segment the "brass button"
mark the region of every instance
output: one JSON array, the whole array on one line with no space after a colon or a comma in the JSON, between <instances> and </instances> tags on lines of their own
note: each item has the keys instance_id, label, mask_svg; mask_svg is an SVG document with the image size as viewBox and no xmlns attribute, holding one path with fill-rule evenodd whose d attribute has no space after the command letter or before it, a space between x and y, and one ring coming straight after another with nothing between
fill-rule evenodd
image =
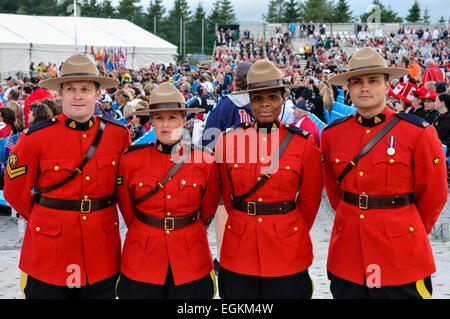
<instances>
[{"instance_id":1,"label":"brass button","mask_svg":"<svg viewBox=\"0 0 450 319\"><path fill-rule=\"evenodd\" d=\"M339 163L340 161L337 157L335 160L336 163Z\"/></svg>"},{"instance_id":2,"label":"brass button","mask_svg":"<svg viewBox=\"0 0 450 319\"><path fill-rule=\"evenodd\" d=\"M143 185L143 183L141 181L138 185L140 186L138 187L142 187Z\"/></svg>"},{"instance_id":3,"label":"brass button","mask_svg":"<svg viewBox=\"0 0 450 319\"><path fill-rule=\"evenodd\" d=\"M294 231L298 231L298 228L296 227L294 227Z\"/></svg>"},{"instance_id":4,"label":"brass button","mask_svg":"<svg viewBox=\"0 0 450 319\"><path fill-rule=\"evenodd\" d=\"M56 118L52 118L51 121L54 122L56 121Z\"/></svg>"},{"instance_id":5,"label":"brass button","mask_svg":"<svg viewBox=\"0 0 450 319\"><path fill-rule=\"evenodd\" d=\"M90 180L90 177L88 176L87 175L85 179L88 181Z\"/></svg>"},{"instance_id":6,"label":"brass button","mask_svg":"<svg viewBox=\"0 0 450 319\"><path fill-rule=\"evenodd\" d=\"M267 141L267 138L265 137L262 138L263 141Z\"/></svg>"},{"instance_id":7,"label":"brass button","mask_svg":"<svg viewBox=\"0 0 450 319\"><path fill-rule=\"evenodd\" d=\"M87 216L83 215L85 216L82 216L82 219L85 220L87 219Z\"/></svg>"},{"instance_id":8,"label":"brass button","mask_svg":"<svg viewBox=\"0 0 450 319\"><path fill-rule=\"evenodd\" d=\"M171 212L167 212L167 216L171 216Z\"/></svg>"},{"instance_id":9,"label":"brass button","mask_svg":"<svg viewBox=\"0 0 450 319\"><path fill-rule=\"evenodd\" d=\"M171 199L171 195L167 195L167 199Z\"/></svg>"},{"instance_id":10,"label":"brass button","mask_svg":"<svg viewBox=\"0 0 450 319\"><path fill-rule=\"evenodd\" d=\"M360 219L364 219L365 217L362 213L360 216Z\"/></svg>"},{"instance_id":11,"label":"brass button","mask_svg":"<svg viewBox=\"0 0 450 319\"><path fill-rule=\"evenodd\" d=\"M290 166L286 166L286 168L285 166L286 170L290 170Z\"/></svg>"},{"instance_id":12,"label":"brass button","mask_svg":"<svg viewBox=\"0 0 450 319\"><path fill-rule=\"evenodd\" d=\"M175 161L174 160L172 157L168 160L171 162Z\"/></svg>"},{"instance_id":13,"label":"brass button","mask_svg":"<svg viewBox=\"0 0 450 319\"><path fill-rule=\"evenodd\" d=\"M230 229L231 229L231 226L229 224L227 228Z\"/></svg>"},{"instance_id":14,"label":"brass button","mask_svg":"<svg viewBox=\"0 0 450 319\"><path fill-rule=\"evenodd\" d=\"M262 198L258 198L258 202L262 202L264 200Z\"/></svg>"},{"instance_id":15,"label":"brass button","mask_svg":"<svg viewBox=\"0 0 450 319\"><path fill-rule=\"evenodd\" d=\"M371 132L370 128L369 130L368 128L366 131L366 134L370 134Z\"/></svg>"},{"instance_id":16,"label":"brass button","mask_svg":"<svg viewBox=\"0 0 450 319\"><path fill-rule=\"evenodd\" d=\"M359 176L363 176L364 174L361 170L359 173Z\"/></svg>"},{"instance_id":17,"label":"brass button","mask_svg":"<svg viewBox=\"0 0 450 319\"><path fill-rule=\"evenodd\" d=\"M264 220L262 218L258 218L258 222L262 223L261 222Z\"/></svg>"},{"instance_id":18,"label":"brass button","mask_svg":"<svg viewBox=\"0 0 450 319\"><path fill-rule=\"evenodd\" d=\"M85 134L82 135L83 138L87 138L87 135Z\"/></svg>"},{"instance_id":19,"label":"brass button","mask_svg":"<svg viewBox=\"0 0 450 319\"><path fill-rule=\"evenodd\" d=\"M260 161L262 162L266 159L264 157L260 157Z\"/></svg>"},{"instance_id":20,"label":"brass button","mask_svg":"<svg viewBox=\"0 0 450 319\"><path fill-rule=\"evenodd\" d=\"M35 229L38 233L40 231L40 227L36 227Z\"/></svg>"},{"instance_id":21,"label":"brass button","mask_svg":"<svg viewBox=\"0 0 450 319\"><path fill-rule=\"evenodd\" d=\"M412 232L414 231L414 228L413 227L409 227L409 231Z\"/></svg>"},{"instance_id":22,"label":"brass button","mask_svg":"<svg viewBox=\"0 0 450 319\"><path fill-rule=\"evenodd\" d=\"M257 181L260 181L261 177L259 177L258 176Z\"/></svg>"},{"instance_id":23,"label":"brass button","mask_svg":"<svg viewBox=\"0 0 450 319\"><path fill-rule=\"evenodd\" d=\"M116 162L114 160L112 163L112 166L115 166L116 164Z\"/></svg>"},{"instance_id":24,"label":"brass button","mask_svg":"<svg viewBox=\"0 0 450 319\"><path fill-rule=\"evenodd\" d=\"M54 170L57 171L59 170L59 166L54 166Z\"/></svg>"},{"instance_id":25,"label":"brass button","mask_svg":"<svg viewBox=\"0 0 450 319\"><path fill-rule=\"evenodd\" d=\"M198 185L195 183L193 183L193 187L196 187Z\"/></svg>"},{"instance_id":26,"label":"brass button","mask_svg":"<svg viewBox=\"0 0 450 319\"><path fill-rule=\"evenodd\" d=\"M396 161L394 159L390 159L389 163L390 161L390 164L392 164Z\"/></svg>"},{"instance_id":27,"label":"brass button","mask_svg":"<svg viewBox=\"0 0 450 319\"><path fill-rule=\"evenodd\" d=\"M234 168L237 168L238 166L238 164L234 164Z\"/></svg>"},{"instance_id":28,"label":"brass button","mask_svg":"<svg viewBox=\"0 0 450 319\"><path fill-rule=\"evenodd\" d=\"M165 233L170 234L170 231L168 230L165 231L167 232Z\"/></svg>"},{"instance_id":29,"label":"brass button","mask_svg":"<svg viewBox=\"0 0 450 319\"><path fill-rule=\"evenodd\" d=\"M118 226L118 222L115 222L114 225L117 226Z\"/></svg>"}]
</instances>

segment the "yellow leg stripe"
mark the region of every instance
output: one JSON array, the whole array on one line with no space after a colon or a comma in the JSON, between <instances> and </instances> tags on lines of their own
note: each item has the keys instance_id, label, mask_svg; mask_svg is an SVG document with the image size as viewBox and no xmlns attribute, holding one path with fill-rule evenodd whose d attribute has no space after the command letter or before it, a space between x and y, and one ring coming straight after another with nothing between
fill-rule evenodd
<instances>
[{"instance_id":1,"label":"yellow leg stripe","mask_svg":"<svg viewBox=\"0 0 450 319\"><path fill-rule=\"evenodd\" d=\"M116 282L115 287L115 295L118 296L117 292L117 288L121 277L121 274L119 274L119 276Z\"/></svg>"},{"instance_id":2,"label":"yellow leg stripe","mask_svg":"<svg viewBox=\"0 0 450 319\"><path fill-rule=\"evenodd\" d=\"M423 299L431 299L431 295L427 289L424 283L424 280L422 279L416 282L416 288L418 292L422 298Z\"/></svg>"},{"instance_id":3,"label":"yellow leg stripe","mask_svg":"<svg viewBox=\"0 0 450 319\"><path fill-rule=\"evenodd\" d=\"M217 291L216 282L216 278L214 270L214 268L209 274L213 282L214 288L214 293L212 299L214 299L216 295Z\"/></svg>"},{"instance_id":4,"label":"yellow leg stripe","mask_svg":"<svg viewBox=\"0 0 450 319\"><path fill-rule=\"evenodd\" d=\"M26 274L26 273L22 271L21 273L20 282L20 286L24 299L26 299L26 296L24 290L26 286L28 278L28 274Z\"/></svg>"}]
</instances>

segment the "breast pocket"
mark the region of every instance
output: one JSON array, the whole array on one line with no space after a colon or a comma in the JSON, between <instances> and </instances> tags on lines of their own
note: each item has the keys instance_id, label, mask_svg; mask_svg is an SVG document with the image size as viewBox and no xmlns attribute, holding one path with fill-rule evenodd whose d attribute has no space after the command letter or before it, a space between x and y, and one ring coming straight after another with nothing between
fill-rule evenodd
<instances>
[{"instance_id":1,"label":"breast pocket","mask_svg":"<svg viewBox=\"0 0 450 319\"><path fill-rule=\"evenodd\" d=\"M277 191L281 193L293 193L292 199L294 198L299 186L300 176L299 159L295 158L288 158L284 160L280 159L277 171L274 171L270 178L276 183L278 188Z\"/></svg>"},{"instance_id":2,"label":"breast pocket","mask_svg":"<svg viewBox=\"0 0 450 319\"><path fill-rule=\"evenodd\" d=\"M191 202L198 202L200 199L203 192L205 188L205 183L204 179L200 176L181 176L183 177L178 177L177 181L179 189L183 198L185 198Z\"/></svg>"},{"instance_id":3,"label":"breast pocket","mask_svg":"<svg viewBox=\"0 0 450 319\"><path fill-rule=\"evenodd\" d=\"M131 190L132 197L136 200L140 198L156 187L157 183L157 178L152 175L140 175L134 177L131 181L129 187ZM151 199L148 199L138 204L138 206L148 208L152 207L151 203L154 199L161 200L161 195L163 191L161 190L151 196Z\"/></svg>"},{"instance_id":4,"label":"breast pocket","mask_svg":"<svg viewBox=\"0 0 450 319\"><path fill-rule=\"evenodd\" d=\"M241 194L247 191L249 187L249 183L255 183L255 177L253 173L253 168L251 164L241 163L236 163L234 164L229 164L227 168L229 172L232 181L233 187L235 194Z\"/></svg>"},{"instance_id":5,"label":"breast pocket","mask_svg":"<svg viewBox=\"0 0 450 319\"><path fill-rule=\"evenodd\" d=\"M385 152L380 152L374 153L372 158L373 170L377 172L374 177L377 185L383 185L388 190L393 190L396 192L403 189L410 189L412 186L412 161L409 153L398 150L392 157Z\"/></svg>"},{"instance_id":6,"label":"breast pocket","mask_svg":"<svg viewBox=\"0 0 450 319\"><path fill-rule=\"evenodd\" d=\"M115 180L117 172L118 164L117 166L118 161L118 157L115 155L109 155L107 156L101 156L97 157L97 165L99 172L99 176L102 176L101 177L103 188L107 185L111 185L113 188L115 184Z\"/></svg>"},{"instance_id":7,"label":"breast pocket","mask_svg":"<svg viewBox=\"0 0 450 319\"><path fill-rule=\"evenodd\" d=\"M349 157L348 159L348 154L340 153L332 153L329 160L334 172L337 178L341 173L342 173L346 166L350 163L351 159Z\"/></svg>"},{"instance_id":8,"label":"breast pocket","mask_svg":"<svg viewBox=\"0 0 450 319\"><path fill-rule=\"evenodd\" d=\"M44 188L55 184L61 181L74 171L75 167L75 161L72 159L53 159L49 160L40 160L40 166L39 187ZM67 188L67 184L56 189L51 192L54 195L60 195L66 193Z\"/></svg>"}]
</instances>

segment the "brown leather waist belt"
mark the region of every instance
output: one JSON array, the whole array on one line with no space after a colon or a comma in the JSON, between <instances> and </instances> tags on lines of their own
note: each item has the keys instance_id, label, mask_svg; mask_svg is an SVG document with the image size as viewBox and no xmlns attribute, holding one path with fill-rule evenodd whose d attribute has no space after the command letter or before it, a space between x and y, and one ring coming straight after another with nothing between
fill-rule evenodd
<instances>
[{"instance_id":1,"label":"brown leather waist belt","mask_svg":"<svg viewBox=\"0 0 450 319\"><path fill-rule=\"evenodd\" d=\"M115 193L101 198L90 199L85 196L85 198L81 200L67 200L51 198L38 194L36 194L33 199L37 203L45 207L54 209L72 211L78 211L82 213L90 213L91 211L95 211L106 208L115 204L116 198Z\"/></svg>"},{"instance_id":2,"label":"brown leather waist belt","mask_svg":"<svg viewBox=\"0 0 450 319\"><path fill-rule=\"evenodd\" d=\"M288 213L296 208L295 201L296 200L292 200L287 202L271 203L261 203L252 201L248 202L239 202L234 205L233 204L233 208L240 211L245 212L252 216L257 215L267 215L284 214Z\"/></svg>"},{"instance_id":3,"label":"brown leather waist belt","mask_svg":"<svg viewBox=\"0 0 450 319\"><path fill-rule=\"evenodd\" d=\"M185 227L196 222L199 218L199 211L196 211L190 214L183 216L172 217L170 216L163 218L156 217L142 212L136 209L137 215L137 219L146 224L152 226L164 229L164 230L169 231L180 228Z\"/></svg>"},{"instance_id":4,"label":"brown leather waist belt","mask_svg":"<svg viewBox=\"0 0 450 319\"><path fill-rule=\"evenodd\" d=\"M343 197L342 197L345 202L358 207L365 210L368 209L384 209L397 208L405 206L410 204L414 202L414 195L412 192L407 194L402 195L390 196L375 196L364 194L356 194L344 191L343 192Z\"/></svg>"}]
</instances>

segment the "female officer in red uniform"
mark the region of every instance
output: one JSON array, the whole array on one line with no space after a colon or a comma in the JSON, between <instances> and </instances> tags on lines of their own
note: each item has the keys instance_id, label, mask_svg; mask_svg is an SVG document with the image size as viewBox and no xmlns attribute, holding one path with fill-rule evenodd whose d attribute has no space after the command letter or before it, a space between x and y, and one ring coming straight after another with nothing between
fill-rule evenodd
<instances>
[{"instance_id":1,"label":"female officer in red uniform","mask_svg":"<svg viewBox=\"0 0 450 319\"><path fill-rule=\"evenodd\" d=\"M153 91L149 110L135 112L139 114L150 114L157 139L157 143L152 143L132 146L125 151L120 160L118 189L119 206L128 228L121 261L121 275L117 288L118 298L153 298L157 299L212 298L215 291L212 256L208 244L206 229L215 214L220 197L218 168L213 155L208 149L192 145L180 139L182 128L186 121L186 111L192 113L202 111L202 109L188 109L180 92L171 83L163 83Z\"/></svg>"},{"instance_id":2,"label":"female officer in red uniform","mask_svg":"<svg viewBox=\"0 0 450 319\"><path fill-rule=\"evenodd\" d=\"M219 272L219 291L221 298L310 298L312 294L312 282L308 274L308 269L313 259L312 245L309 233L320 205L322 186L320 153L312 137L307 131L278 122L278 118L283 101L282 94L285 86L282 82L283 73L273 64L265 59L254 63L247 75L247 90L242 92L250 93L250 102L255 122L237 124L221 136L216 146L216 159L218 163L222 181L222 199L229 215L220 254L221 268Z\"/></svg>"}]
</instances>

